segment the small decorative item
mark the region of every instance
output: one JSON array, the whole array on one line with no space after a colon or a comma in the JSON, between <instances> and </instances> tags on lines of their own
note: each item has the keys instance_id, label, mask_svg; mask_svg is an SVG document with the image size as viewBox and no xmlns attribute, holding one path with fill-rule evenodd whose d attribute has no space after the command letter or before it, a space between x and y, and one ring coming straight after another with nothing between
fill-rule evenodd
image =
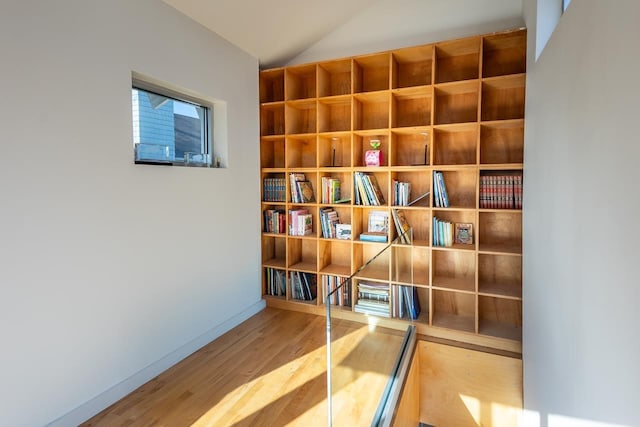
<instances>
[{"instance_id":1,"label":"small decorative item","mask_svg":"<svg viewBox=\"0 0 640 427\"><path fill-rule=\"evenodd\" d=\"M379 139L370 139L370 146L374 149L365 151L365 166L380 166L382 163L382 152L378 148L380 147L381 143Z\"/></svg>"},{"instance_id":2,"label":"small decorative item","mask_svg":"<svg viewBox=\"0 0 640 427\"><path fill-rule=\"evenodd\" d=\"M455 243L463 244L467 244L469 245L473 244L473 224L469 223L455 223Z\"/></svg>"}]
</instances>

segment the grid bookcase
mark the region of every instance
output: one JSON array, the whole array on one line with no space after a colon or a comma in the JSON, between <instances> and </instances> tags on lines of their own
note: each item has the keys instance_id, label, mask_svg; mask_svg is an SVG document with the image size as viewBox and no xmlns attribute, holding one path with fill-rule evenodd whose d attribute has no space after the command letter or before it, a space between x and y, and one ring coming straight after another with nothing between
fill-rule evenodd
<instances>
[{"instance_id":1,"label":"grid bookcase","mask_svg":"<svg viewBox=\"0 0 640 427\"><path fill-rule=\"evenodd\" d=\"M372 54L266 70L260 72L260 151L262 180L275 177L285 181L284 199L267 198L263 190L262 214L269 210L307 209L312 218L312 233L304 236L290 236L286 225L281 233L262 231L262 292L268 305L324 314L323 276L349 277L387 244L361 241L357 237L366 230L368 214L373 210L387 210L390 221L388 243L397 236L390 210L401 209L413 231L412 244L395 244L353 279L349 304L336 308L343 317L365 320L366 316L353 312L359 281L388 285L392 299L394 285L415 287L422 311L414 322L419 333L521 353L522 319L522 212L520 208L481 208L481 184L486 176L522 176L523 166L526 46L526 29L518 29ZM452 223L473 223L473 244L433 245L433 217ZM317 297L309 300L295 299L288 284L281 292L274 292L269 283L275 271L288 280L293 273L305 273L317 283ZM354 172L374 175L386 201L380 206L354 205ZM341 222L351 224L352 238L345 240L323 238L320 222L321 209L329 207L338 213ZM289 174L302 172L315 190L315 202L301 204L292 202ZM411 206L392 206L393 181L411 182L412 197L431 191L430 196ZM351 201L338 204L321 204L320 187L323 176L341 181L341 197ZM435 207L433 171L442 172L451 207ZM365 166L365 155L372 139L380 140L381 166ZM391 318L380 322L407 322Z\"/></svg>"}]
</instances>

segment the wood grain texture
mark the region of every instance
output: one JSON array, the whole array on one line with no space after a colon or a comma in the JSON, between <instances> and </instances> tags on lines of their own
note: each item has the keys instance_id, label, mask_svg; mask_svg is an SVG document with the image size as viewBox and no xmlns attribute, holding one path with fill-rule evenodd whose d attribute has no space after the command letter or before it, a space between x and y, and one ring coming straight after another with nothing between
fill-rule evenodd
<instances>
[{"instance_id":1,"label":"wood grain texture","mask_svg":"<svg viewBox=\"0 0 640 427\"><path fill-rule=\"evenodd\" d=\"M408 374L403 387L399 403L392 423L393 427L414 427L419 424L420 396L419 353L416 347L411 363Z\"/></svg>"},{"instance_id":2,"label":"wood grain texture","mask_svg":"<svg viewBox=\"0 0 640 427\"><path fill-rule=\"evenodd\" d=\"M452 426L457 427L499 426L516 427L521 425L522 407L522 360L514 358L429 342L418 341L420 360L420 422L440 427Z\"/></svg>"},{"instance_id":3,"label":"wood grain texture","mask_svg":"<svg viewBox=\"0 0 640 427\"><path fill-rule=\"evenodd\" d=\"M267 308L190 356L84 423L82 426L298 426L326 425L326 330L324 317L305 313ZM370 331L368 325L337 319L333 325L332 353L334 362L333 401L334 425L369 425L396 358L403 339L403 332L381 328Z\"/></svg>"}]
</instances>

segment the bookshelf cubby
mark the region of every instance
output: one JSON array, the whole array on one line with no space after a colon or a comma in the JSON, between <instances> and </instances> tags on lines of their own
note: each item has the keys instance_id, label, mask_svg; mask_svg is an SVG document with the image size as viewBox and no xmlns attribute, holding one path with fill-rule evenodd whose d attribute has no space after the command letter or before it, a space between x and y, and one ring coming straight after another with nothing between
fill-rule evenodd
<instances>
[{"instance_id":1,"label":"bookshelf cubby","mask_svg":"<svg viewBox=\"0 0 640 427\"><path fill-rule=\"evenodd\" d=\"M439 126L434 129L434 140L433 144L434 160L433 165L467 165L476 164L477 160L477 154L478 128L476 123L466 123L459 125L453 125Z\"/></svg>"},{"instance_id":2,"label":"bookshelf cubby","mask_svg":"<svg viewBox=\"0 0 640 427\"><path fill-rule=\"evenodd\" d=\"M292 272L309 274L320 293L327 277L346 278L357 272L349 290L350 304L336 304L337 314L356 319L363 307L356 309L359 283L373 283L389 290L391 312L379 322L413 322L420 333L515 352L522 352L522 212L515 205L498 209L481 206L481 189L486 189L487 176L522 176L524 157L524 122L526 67L526 30L519 29L369 54L260 71L260 156L261 178L285 183L284 200L267 200L263 183L261 214L274 209L286 213L286 233L262 232L262 292L268 305L323 314L325 301L320 294L312 300L296 298L289 283ZM433 218L448 222L473 224L472 244L434 245ZM374 176L385 201L379 206L356 205L354 176L359 172ZM371 211L386 211L390 220L385 242L360 241L360 234L367 231ZM351 224L351 238L343 239L323 235L320 212L335 210L343 224ZM292 202L290 173L304 173L314 191L315 201L308 203ZM312 234L291 236L288 230L290 209L308 209L312 219ZM398 308L401 293L413 288L422 310L413 320ZM430 191L429 195L409 206L394 206L394 185L396 181L410 184L409 201ZM391 210L401 211L411 228L411 243L393 243L398 234ZM330 203L322 198L322 177L340 180L340 203ZM442 173L450 207L436 207L434 175L435 171ZM365 166L365 153L372 149L371 140L379 141L381 166ZM287 280L286 296L274 291L273 276ZM372 263L366 263L384 249Z\"/></svg>"}]
</instances>

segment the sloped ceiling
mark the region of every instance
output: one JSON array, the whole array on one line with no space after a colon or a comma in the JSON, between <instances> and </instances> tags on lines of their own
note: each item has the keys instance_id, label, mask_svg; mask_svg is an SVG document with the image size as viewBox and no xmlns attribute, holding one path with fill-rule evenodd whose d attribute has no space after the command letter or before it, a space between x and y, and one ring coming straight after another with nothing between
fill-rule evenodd
<instances>
[{"instance_id":1,"label":"sloped ceiling","mask_svg":"<svg viewBox=\"0 0 640 427\"><path fill-rule=\"evenodd\" d=\"M353 55L357 52L376 51L513 28L524 24L522 17L522 0L161 0L221 36L258 59L262 68L343 56Z\"/></svg>"},{"instance_id":2,"label":"sloped ceiling","mask_svg":"<svg viewBox=\"0 0 640 427\"><path fill-rule=\"evenodd\" d=\"M377 0L207 0L162 0L202 25L210 29L240 48L259 59L260 65L267 66L282 63L302 52Z\"/></svg>"}]
</instances>

